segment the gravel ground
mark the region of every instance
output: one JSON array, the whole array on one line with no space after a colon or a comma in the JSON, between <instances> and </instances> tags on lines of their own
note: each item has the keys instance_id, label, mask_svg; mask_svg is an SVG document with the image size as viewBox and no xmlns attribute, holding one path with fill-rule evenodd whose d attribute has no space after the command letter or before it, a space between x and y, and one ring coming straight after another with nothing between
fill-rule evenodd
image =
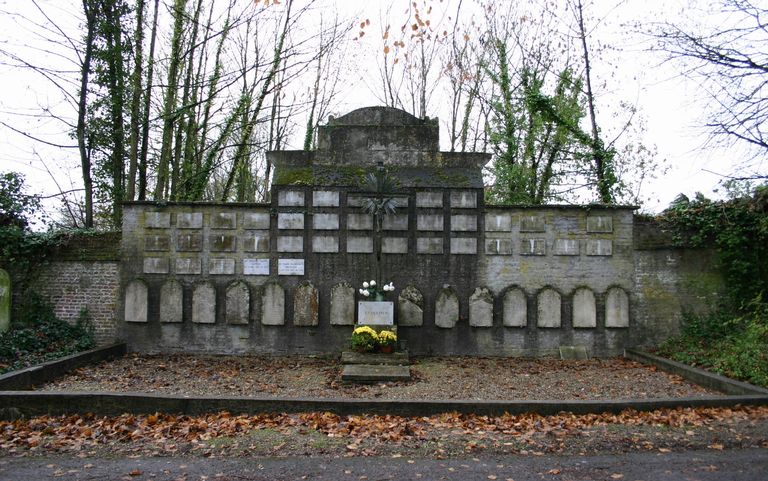
<instances>
[{"instance_id":1,"label":"gravel ground","mask_svg":"<svg viewBox=\"0 0 768 481\"><path fill-rule=\"evenodd\" d=\"M430 399L525 400L577 399L582 400L692 397L719 394L642 364L621 358L570 361L548 358L527 359L513 358L412 358L413 381L372 385L348 385L340 381L341 365L337 359L294 357L211 356L185 355L134 355L80 369L39 389L46 390L141 392L183 395L244 396L268 396L302 398L367 398L419 400Z\"/></svg>"}]
</instances>

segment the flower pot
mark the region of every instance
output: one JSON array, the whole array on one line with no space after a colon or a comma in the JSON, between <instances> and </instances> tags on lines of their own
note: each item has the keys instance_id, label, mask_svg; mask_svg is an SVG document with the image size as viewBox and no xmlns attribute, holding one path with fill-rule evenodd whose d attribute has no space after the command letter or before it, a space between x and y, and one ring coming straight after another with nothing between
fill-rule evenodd
<instances>
[{"instance_id":1,"label":"flower pot","mask_svg":"<svg viewBox=\"0 0 768 481\"><path fill-rule=\"evenodd\" d=\"M379 346L379 352L387 354L389 354L393 352L393 346L389 345L385 346Z\"/></svg>"}]
</instances>

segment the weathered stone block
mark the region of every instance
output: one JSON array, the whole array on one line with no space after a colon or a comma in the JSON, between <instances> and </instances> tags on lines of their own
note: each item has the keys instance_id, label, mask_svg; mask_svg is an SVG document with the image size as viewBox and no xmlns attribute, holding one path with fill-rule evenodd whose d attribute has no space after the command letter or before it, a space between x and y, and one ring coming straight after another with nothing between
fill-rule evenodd
<instances>
[{"instance_id":1,"label":"weathered stone block","mask_svg":"<svg viewBox=\"0 0 768 481\"><path fill-rule=\"evenodd\" d=\"M613 232L613 220L611 216L588 216L586 224L588 233L609 233Z\"/></svg>"},{"instance_id":2,"label":"weathered stone block","mask_svg":"<svg viewBox=\"0 0 768 481\"><path fill-rule=\"evenodd\" d=\"M510 232L512 229L512 221L511 214L500 214L490 213L486 214L485 221L485 232Z\"/></svg>"},{"instance_id":3,"label":"weathered stone block","mask_svg":"<svg viewBox=\"0 0 768 481\"><path fill-rule=\"evenodd\" d=\"M243 247L245 252L270 252L270 240L269 231L255 231L253 232L246 232L243 237Z\"/></svg>"},{"instance_id":4,"label":"weathered stone block","mask_svg":"<svg viewBox=\"0 0 768 481\"><path fill-rule=\"evenodd\" d=\"M545 232L545 218L538 216L521 216L520 221L520 232Z\"/></svg>"},{"instance_id":5,"label":"weathered stone block","mask_svg":"<svg viewBox=\"0 0 768 481\"><path fill-rule=\"evenodd\" d=\"M342 283L332 286L330 300L330 325L354 325L355 321L355 289L347 283Z\"/></svg>"},{"instance_id":6,"label":"weathered stone block","mask_svg":"<svg viewBox=\"0 0 768 481\"><path fill-rule=\"evenodd\" d=\"M369 214L347 214L347 226L348 230L373 230L373 216Z\"/></svg>"},{"instance_id":7,"label":"weathered stone block","mask_svg":"<svg viewBox=\"0 0 768 481\"><path fill-rule=\"evenodd\" d=\"M243 224L244 229L265 230L269 230L270 226L270 213L252 213L244 213Z\"/></svg>"},{"instance_id":8,"label":"weathered stone block","mask_svg":"<svg viewBox=\"0 0 768 481\"><path fill-rule=\"evenodd\" d=\"M338 214L320 213L315 213L313 216L313 228L317 230L339 230L339 218Z\"/></svg>"},{"instance_id":9,"label":"weathered stone block","mask_svg":"<svg viewBox=\"0 0 768 481\"><path fill-rule=\"evenodd\" d=\"M451 254L460 255L477 254L477 238L463 238L450 238L450 244Z\"/></svg>"},{"instance_id":10,"label":"weathered stone block","mask_svg":"<svg viewBox=\"0 0 768 481\"><path fill-rule=\"evenodd\" d=\"M150 257L148 258L144 258L143 263L143 272L147 274L165 274L169 273L169 259L165 257L160 258L154 257Z\"/></svg>"},{"instance_id":11,"label":"weathered stone block","mask_svg":"<svg viewBox=\"0 0 768 481\"><path fill-rule=\"evenodd\" d=\"M0 268L0 333L5 332L10 328L10 314L12 290L10 275L4 270Z\"/></svg>"},{"instance_id":12,"label":"weathered stone block","mask_svg":"<svg viewBox=\"0 0 768 481\"><path fill-rule=\"evenodd\" d=\"M424 298L420 291L415 286L408 286L401 291L398 297L398 326L423 326L423 320Z\"/></svg>"},{"instance_id":13,"label":"weathered stone block","mask_svg":"<svg viewBox=\"0 0 768 481\"><path fill-rule=\"evenodd\" d=\"M274 281L265 285L262 292L261 313L261 322L263 325L280 326L285 324L285 292L282 286Z\"/></svg>"},{"instance_id":14,"label":"weathered stone block","mask_svg":"<svg viewBox=\"0 0 768 481\"><path fill-rule=\"evenodd\" d=\"M512 243L512 239L486 238L485 245L485 250L486 254L497 255L511 255L513 252Z\"/></svg>"},{"instance_id":15,"label":"weathered stone block","mask_svg":"<svg viewBox=\"0 0 768 481\"><path fill-rule=\"evenodd\" d=\"M278 259L278 275L290 275L303 276L305 269L305 264L304 259Z\"/></svg>"},{"instance_id":16,"label":"weathered stone block","mask_svg":"<svg viewBox=\"0 0 768 481\"><path fill-rule=\"evenodd\" d=\"M444 220L443 215L439 214L417 214L417 230L422 231L440 231L444 230Z\"/></svg>"},{"instance_id":17,"label":"weathered stone block","mask_svg":"<svg viewBox=\"0 0 768 481\"><path fill-rule=\"evenodd\" d=\"M205 282L196 285L193 290L192 313L192 323L211 324L216 322L216 295L214 286L211 283Z\"/></svg>"},{"instance_id":18,"label":"weathered stone block","mask_svg":"<svg viewBox=\"0 0 768 481\"><path fill-rule=\"evenodd\" d=\"M318 207L337 207L340 205L339 198L339 191L313 191L313 206Z\"/></svg>"},{"instance_id":19,"label":"weathered stone block","mask_svg":"<svg viewBox=\"0 0 768 481\"><path fill-rule=\"evenodd\" d=\"M443 287L438 294L435 305L435 325L442 328L453 328L459 320L459 300L454 290L449 287Z\"/></svg>"},{"instance_id":20,"label":"weathered stone block","mask_svg":"<svg viewBox=\"0 0 768 481\"><path fill-rule=\"evenodd\" d=\"M472 232L477 231L477 216L473 215L451 215L451 231L462 232Z\"/></svg>"},{"instance_id":21,"label":"weathered stone block","mask_svg":"<svg viewBox=\"0 0 768 481\"><path fill-rule=\"evenodd\" d=\"M191 213L182 213L177 213L177 228L182 229L199 229L203 227L203 215L201 212Z\"/></svg>"},{"instance_id":22,"label":"weathered stone block","mask_svg":"<svg viewBox=\"0 0 768 481\"><path fill-rule=\"evenodd\" d=\"M373 253L373 238L369 237L365 237L349 236L347 239L347 253Z\"/></svg>"},{"instance_id":23,"label":"weathered stone block","mask_svg":"<svg viewBox=\"0 0 768 481\"><path fill-rule=\"evenodd\" d=\"M211 258L209 261L209 274L214 275L231 275L235 274L235 259L225 258Z\"/></svg>"},{"instance_id":24,"label":"weathered stone block","mask_svg":"<svg viewBox=\"0 0 768 481\"><path fill-rule=\"evenodd\" d=\"M393 215L388 215L383 217L382 226L383 230L390 230L403 231L408 230L408 222L409 222L407 214L395 214Z\"/></svg>"},{"instance_id":25,"label":"weathered stone block","mask_svg":"<svg viewBox=\"0 0 768 481\"><path fill-rule=\"evenodd\" d=\"M493 327L493 296L487 288L481 288L477 287L469 299L469 324L473 327Z\"/></svg>"},{"instance_id":26,"label":"weathered stone block","mask_svg":"<svg viewBox=\"0 0 768 481\"><path fill-rule=\"evenodd\" d=\"M170 212L145 212L145 228L170 228Z\"/></svg>"},{"instance_id":27,"label":"weathered stone block","mask_svg":"<svg viewBox=\"0 0 768 481\"><path fill-rule=\"evenodd\" d=\"M170 248L170 239L168 235L155 235L147 234L144 239L145 241L145 251L168 251Z\"/></svg>"},{"instance_id":28,"label":"weathered stone block","mask_svg":"<svg viewBox=\"0 0 768 481\"><path fill-rule=\"evenodd\" d=\"M382 252L389 254L407 254L408 250L408 239L404 237L384 237L382 240Z\"/></svg>"},{"instance_id":29,"label":"weathered stone block","mask_svg":"<svg viewBox=\"0 0 768 481\"><path fill-rule=\"evenodd\" d=\"M282 207L301 206L305 206L305 196L303 191L281 190L278 195L278 205Z\"/></svg>"},{"instance_id":30,"label":"weathered stone block","mask_svg":"<svg viewBox=\"0 0 768 481\"><path fill-rule=\"evenodd\" d=\"M278 236L277 241L277 252L303 252L304 248L303 245L303 240L304 240L302 236Z\"/></svg>"},{"instance_id":31,"label":"weathered stone block","mask_svg":"<svg viewBox=\"0 0 768 481\"><path fill-rule=\"evenodd\" d=\"M586 256L612 256L612 241L605 239L588 239L586 242Z\"/></svg>"},{"instance_id":32,"label":"weathered stone block","mask_svg":"<svg viewBox=\"0 0 768 481\"><path fill-rule=\"evenodd\" d=\"M527 301L525 293L520 289L514 288L508 290L505 294L503 300L503 325L506 327L525 327L527 324Z\"/></svg>"},{"instance_id":33,"label":"weathered stone block","mask_svg":"<svg viewBox=\"0 0 768 481\"><path fill-rule=\"evenodd\" d=\"M313 236L312 241L312 251L316 253L338 253L339 249L339 241L338 237L334 236Z\"/></svg>"},{"instance_id":34,"label":"weathered stone block","mask_svg":"<svg viewBox=\"0 0 768 481\"><path fill-rule=\"evenodd\" d=\"M266 276L270 275L270 260L263 258L246 258L242 260L243 266L243 275L262 275Z\"/></svg>"},{"instance_id":35,"label":"weathered stone block","mask_svg":"<svg viewBox=\"0 0 768 481\"><path fill-rule=\"evenodd\" d=\"M176 242L176 252L200 252L202 249L202 234L178 234Z\"/></svg>"},{"instance_id":36,"label":"weathered stone block","mask_svg":"<svg viewBox=\"0 0 768 481\"><path fill-rule=\"evenodd\" d=\"M319 299L318 290L310 283L302 283L296 290L294 296L294 320L293 324L296 326L317 326L319 314Z\"/></svg>"},{"instance_id":37,"label":"weathered stone block","mask_svg":"<svg viewBox=\"0 0 768 481\"><path fill-rule=\"evenodd\" d=\"M417 254L443 254L443 239L435 237L430 237L428 238L418 238L416 248L417 246Z\"/></svg>"},{"instance_id":38,"label":"weathered stone block","mask_svg":"<svg viewBox=\"0 0 768 481\"><path fill-rule=\"evenodd\" d=\"M450 204L452 208L477 208L477 193L472 191L451 191L450 196Z\"/></svg>"},{"instance_id":39,"label":"weathered stone block","mask_svg":"<svg viewBox=\"0 0 768 481\"><path fill-rule=\"evenodd\" d=\"M362 207L365 199L365 197L361 195L348 195L347 200L347 205L351 207Z\"/></svg>"},{"instance_id":40,"label":"weathered stone block","mask_svg":"<svg viewBox=\"0 0 768 481\"><path fill-rule=\"evenodd\" d=\"M183 258L175 258L175 273L181 275L197 275L201 274L201 259L196 257L194 258L185 257Z\"/></svg>"},{"instance_id":41,"label":"weathered stone block","mask_svg":"<svg viewBox=\"0 0 768 481\"><path fill-rule=\"evenodd\" d=\"M596 305L594 293L590 289L584 288L580 288L574 293L573 300L573 327L578 328L592 328L596 327Z\"/></svg>"},{"instance_id":42,"label":"weathered stone block","mask_svg":"<svg viewBox=\"0 0 768 481\"><path fill-rule=\"evenodd\" d=\"M537 325L541 328L559 328L561 325L561 297L559 293L553 289L547 288L538 293Z\"/></svg>"},{"instance_id":43,"label":"weathered stone block","mask_svg":"<svg viewBox=\"0 0 768 481\"><path fill-rule=\"evenodd\" d=\"M236 213L224 213L220 212L211 214L211 228L218 229L236 229L237 223Z\"/></svg>"},{"instance_id":44,"label":"weathered stone block","mask_svg":"<svg viewBox=\"0 0 768 481\"><path fill-rule=\"evenodd\" d=\"M162 285L160 293L160 323L181 323L183 320L183 290L182 286L178 281L171 279Z\"/></svg>"},{"instance_id":45,"label":"weathered stone block","mask_svg":"<svg viewBox=\"0 0 768 481\"><path fill-rule=\"evenodd\" d=\"M442 192L416 192L416 207L423 208L434 208L443 206L443 196Z\"/></svg>"},{"instance_id":46,"label":"weathered stone block","mask_svg":"<svg viewBox=\"0 0 768 481\"><path fill-rule=\"evenodd\" d=\"M304 229L304 213L278 213L278 229L285 230L291 229L294 230L300 230Z\"/></svg>"},{"instance_id":47,"label":"weathered stone block","mask_svg":"<svg viewBox=\"0 0 768 481\"><path fill-rule=\"evenodd\" d=\"M546 244L545 239L541 238L530 238L528 239L521 239L521 246L520 253L521 255L540 256L544 256L546 253Z\"/></svg>"},{"instance_id":48,"label":"weathered stone block","mask_svg":"<svg viewBox=\"0 0 768 481\"><path fill-rule=\"evenodd\" d=\"M241 325L248 324L249 320L250 306L250 293L247 285L242 282L235 282L228 287L226 291L225 316L226 322L229 324Z\"/></svg>"},{"instance_id":49,"label":"weathered stone block","mask_svg":"<svg viewBox=\"0 0 768 481\"><path fill-rule=\"evenodd\" d=\"M555 239L553 247L553 254L559 256L578 256L580 253L579 244L579 240L575 239Z\"/></svg>"},{"instance_id":50,"label":"weathered stone block","mask_svg":"<svg viewBox=\"0 0 768 481\"><path fill-rule=\"evenodd\" d=\"M148 319L148 293L146 284L140 280L133 280L126 286L125 293L125 322L147 323Z\"/></svg>"},{"instance_id":51,"label":"weathered stone block","mask_svg":"<svg viewBox=\"0 0 768 481\"><path fill-rule=\"evenodd\" d=\"M237 243L237 237L233 235L227 235L215 233L211 233L209 240L210 244L210 252L235 252Z\"/></svg>"},{"instance_id":52,"label":"weathered stone block","mask_svg":"<svg viewBox=\"0 0 768 481\"><path fill-rule=\"evenodd\" d=\"M606 327L613 328L624 328L629 327L629 300L625 291L618 287L613 287L608 290L606 298L606 315L605 319Z\"/></svg>"}]
</instances>

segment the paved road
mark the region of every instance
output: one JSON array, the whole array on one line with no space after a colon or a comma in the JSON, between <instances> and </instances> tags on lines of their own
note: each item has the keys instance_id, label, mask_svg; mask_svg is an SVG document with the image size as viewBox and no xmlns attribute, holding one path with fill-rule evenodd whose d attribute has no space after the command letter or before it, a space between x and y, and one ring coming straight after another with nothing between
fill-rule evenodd
<instances>
[{"instance_id":1,"label":"paved road","mask_svg":"<svg viewBox=\"0 0 768 481\"><path fill-rule=\"evenodd\" d=\"M670 481L674 480L725 481L753 481L768 480L768 449L717 451L712 450L675 453L635 453L617 456L560 457L546 456L516 456L478 459L436 460L397 458L348 458L328 459L307 457L222 459L200 458L56 458L0 458L0 480L29 480L38 481L46 479L67 480L185 480L235 481L248 480L403 480L520 481L545 480Z\"/></svg>"}]
</instances>

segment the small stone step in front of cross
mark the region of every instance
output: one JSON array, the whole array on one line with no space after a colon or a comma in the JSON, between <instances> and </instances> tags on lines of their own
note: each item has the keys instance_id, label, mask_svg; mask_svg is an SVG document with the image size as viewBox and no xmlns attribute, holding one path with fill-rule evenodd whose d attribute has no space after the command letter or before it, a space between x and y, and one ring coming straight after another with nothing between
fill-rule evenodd
<instances>
[{"instance_id":1,"label":"small stone step in front of cross","mask_svg":"<svg viewBox=\"0 0 768 481\"><path fill-rule=\"evenodd\" d=\"M381 382L398 381L410 381L411 377L409 355L407 351L388 353L362 353L351 351L343 351L342 356L342 382L373 384Z\"/></svg>"}]
</instances>

